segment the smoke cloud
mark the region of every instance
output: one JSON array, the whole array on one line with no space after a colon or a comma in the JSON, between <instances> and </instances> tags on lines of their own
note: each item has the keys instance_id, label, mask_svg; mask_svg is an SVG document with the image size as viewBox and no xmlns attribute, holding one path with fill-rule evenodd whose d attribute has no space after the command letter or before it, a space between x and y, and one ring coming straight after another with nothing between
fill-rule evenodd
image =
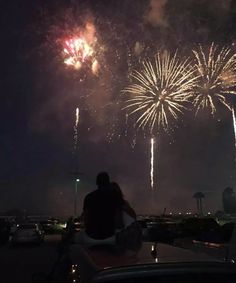
<instances>
[{"instance_id":1,"label":"smoke cloud","mask_svg":"<svg viewBox=\"0 0 236 283\"><path fill-rule=\"evenodd\" d=\"M144 16L144 19L145 23L152 25L154 27L160 26L161 27L167 27L168 25L168 24L165 13L165 6L167 2L167 0L151 0L149 6L148 10Z\"/></svg>"}]
</instances>

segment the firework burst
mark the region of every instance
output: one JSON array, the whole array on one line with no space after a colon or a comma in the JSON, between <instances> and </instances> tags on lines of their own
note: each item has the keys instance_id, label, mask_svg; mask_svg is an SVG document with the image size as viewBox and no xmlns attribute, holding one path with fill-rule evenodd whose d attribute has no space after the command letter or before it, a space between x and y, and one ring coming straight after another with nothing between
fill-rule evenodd
<instances>
[{"instance_id":1,"label":"firework burst","mask_svg":"<svg viewBox=\"0 0 236 283\"><path fill-rule=\"evenodd\" d=\"M65 41L65 45L64 52L65 58L64 62L66 65L70 65L74 67L76 69L80 69L82 64L83 63L90 58L93 54L93 50L87 43L84 39L80 38L73 38L69 40L67 40Z\"/></svg>"},{"instance_id":2,"label":"firework burst","mask_svg":"<svg viewBox=\"0 0 236 283\"><path fill-rule=\"evenodd\" d=\"M94 74L96 74L98 69L98 63L94 55L94 51L91 45L89 45L87 41L83 38L78 37L74 37L65 41L65 45L63 50L64 62L66 65L71 66L75 69L77 70L81 69L84 64L88 66L89 66Z\"/></svg>"},{"instance_id":3,"label":"firework burst","mask_svg":"<svg viewBox=\"0 0 236 283\"><path fill-rule=\"evenodd\" d=\"M72 67L76 70L80 70L81 68L86 67L91 70L92 73L96 75L98 73L99 65L96 57L95 50L97 46L97 41L95 25L91 22L87 22L84 28L83 27L72 30L71 36L66 36L67 40L62 40L63 50L62 54L63 54L64 63L68 66Z\"/></svg>"},{"instance_id":4,"label":"firework burst","mask_svg":"<svg viewBox=\"0 0 236 283\"><path fill-rule=\"evenodd\" d=\"M125 101L127 105L124 107L130 115L136 114L135 125L136 126L143 129L148 128L151 134L155 131L157 132L161 129L168 130L170 126L170 120L177 120L180 114L182 114L184 109L186 108L185 103L189 101L196 78L194 75L194 69L188 59L182 62L178 59L176 52L173 57L167 52L161 53L163 54L158 53L153 64L151 61L145 61L142 65L141 71L135 71L131 74L132 84L124 90L125 94L129 95L129 99ZM154 168L154 152L156 140L153 136L150 141L150 186L153 191L154 188Z\"/></svg>"},{"instance_id":5,"label":"firework burst","mask_svg":"<svg viewBox=\"0 0 236 283\"><path fill-rule=\"evenodd\" d=\"M229 103L226 98L226 96L232 94L236 94L235 88L236 80L236 57L230 48L226 47L221 49L216 46L212 43L209 49L209 51L205 52L204 51L201 45L200 45L198 50L193 50L196 61L195 65L197 73L198 78L196 84L194 88L193 103L196 108L196 114L202 109L206 108L210 110L212 115L214 115L216 111L216 106L219 101L222 104L230 110L231 108Z\"/></svg>"},{"instance_id":6,"label":"firework burst","mask_svg":"<svg viewBox=\"0 0 236 283\"><path fill-rule=\"evenodd\" d=\"M192 91L196 78L194 75L194 69L191 65L188 59L182 62L178 59L176 53L173 57L167 52L161 53L163 54L158 53L154 62L148 61L143 62L141 71L135 71L131 74L132 84L124 89L124 94L129 95L129 99L125 101L127 105L124 107L130 115L136 114L135 125L139 128L149 128L151 133L162 128L165 130L169 129L171 119L177 120L179 116L186 107L185 104L192 95Z\"/></svg>"}]
</instances>

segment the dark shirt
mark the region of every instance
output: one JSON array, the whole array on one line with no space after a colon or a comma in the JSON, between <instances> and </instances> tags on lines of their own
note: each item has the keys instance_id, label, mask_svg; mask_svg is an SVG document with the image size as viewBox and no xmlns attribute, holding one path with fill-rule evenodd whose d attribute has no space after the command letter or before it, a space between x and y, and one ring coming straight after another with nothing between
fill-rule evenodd
<instances>
[{"instance_id":1,"label":"dark shirt","mask_svg":"<svg viewBox=\"0 0 236 283\"><path fill-rule=\"evenodd\" d=\"M115 231L116 223L116 218L117 206L118 206L115 194L108 187L103 189L98 189L90 193L85 197L83 211L84 209L84 218L85 230L88 235L89 236L95 239L104 239L114 235Z\"/></svg>"}]
</instances>

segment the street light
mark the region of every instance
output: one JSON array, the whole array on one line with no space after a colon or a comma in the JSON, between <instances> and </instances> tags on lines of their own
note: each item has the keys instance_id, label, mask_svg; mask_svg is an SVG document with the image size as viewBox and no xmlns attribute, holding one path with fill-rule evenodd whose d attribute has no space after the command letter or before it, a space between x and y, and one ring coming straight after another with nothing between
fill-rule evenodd
<instances>
[{"instance_id":1,"label":"street light","mask_svg":"<svg viewBox=\"0 0 236 283\"><path fill-rule=\"evenodd\" d=\"M74 207L74 215L76 218L77 214L77 200L78 188L78 184L80 181L80 179L76 178L75 181L75 192Z\"/></svg>"}]
</instances>

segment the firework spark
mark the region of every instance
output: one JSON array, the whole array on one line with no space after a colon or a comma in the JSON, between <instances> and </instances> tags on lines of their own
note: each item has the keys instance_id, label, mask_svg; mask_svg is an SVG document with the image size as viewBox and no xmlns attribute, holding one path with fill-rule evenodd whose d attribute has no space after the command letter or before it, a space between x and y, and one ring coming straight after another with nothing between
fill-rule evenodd
<instances>
[{"instance_id":1,"label":"firework spark","mask_svg":"<svg viewBox=\"0 0 236 283\"><path fill-rule=\"evenodd\" d=\"M132 84L125 89L124 93L130 96L126 103L127 105L123 108L127 110L129 115L136 114L135 126L142 128L148 128L152 134L154 130L160 130L161 127L166 131L169 127L170 118L177 120L179 114L182 114L186 103L192 95L192 90L196 78L194 75L194 69L191 65L188 59L182 62L177 58L176 54L172 57L167 51L161 54L158 52L153 65L151 61L145 61L142 65L142 71L135 71L131 74Z\"/></svg>"},{"instance_id":2,"label":"firework spark","mask_svg":"<svg viewBox=\"0 0 236 283\"><path fill-rule=\"evenodd\" d=\"M231 112L231 108L225 96L232 94L236 94L235 88L236 80L236 56L230 48L226 47L221 49L216 46L212 43L208 51L204 53L202 46L200 45L198 50L193 50L194 55L196 60L197 79L196 84L194 88L193 103L196 108L196 115L199 110L206 108L210 110L212 115L214 115L216 111L216 106L218 102L219 102L229 109Z\"/></svg>"},{"instance_id":3,"label":"firework spark","mask_svg":"<svg viewBox=\"0 0 236 283\"><path fill-rule=\"evenodd\" d=\"M154 148L155 142L154 138L151 138L151 151L150 166L150 181L151 187L153 190L154 186Z\"/></svg>"}]
</instances>

